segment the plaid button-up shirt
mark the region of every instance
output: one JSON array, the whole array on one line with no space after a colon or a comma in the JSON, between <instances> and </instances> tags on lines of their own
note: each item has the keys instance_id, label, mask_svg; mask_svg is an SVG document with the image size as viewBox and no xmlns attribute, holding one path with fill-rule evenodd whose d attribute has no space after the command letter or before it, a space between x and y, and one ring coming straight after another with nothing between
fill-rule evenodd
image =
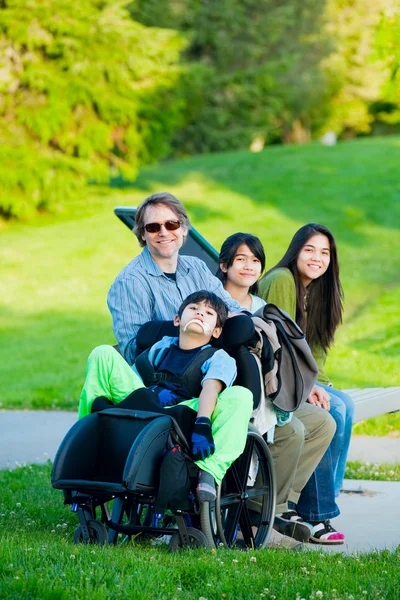
<instances>
[{"instance_id":1,"label":"plaid button-up shirt","mask_svg":"<svg viewBox=\"0 0 400 600\"><path fill-rule=\"evenodd\" d=\"M119 274L110 288L107 301L112 318L114 334L119 345L121 352L129 364L133 364L135 359L136 343L136 335L141 325L148 321L155 320L171 320L176 315L180 305L187 296L196 291L205 290L216 293L226 303L230 312L236 313L242 310L239 305L224 289L220 280L213 275L203 261L195 257L179 255L176 273L176 282L166 276L152 258L146 246L139 256L133 259Z\"/></svg>"}]
</instances>

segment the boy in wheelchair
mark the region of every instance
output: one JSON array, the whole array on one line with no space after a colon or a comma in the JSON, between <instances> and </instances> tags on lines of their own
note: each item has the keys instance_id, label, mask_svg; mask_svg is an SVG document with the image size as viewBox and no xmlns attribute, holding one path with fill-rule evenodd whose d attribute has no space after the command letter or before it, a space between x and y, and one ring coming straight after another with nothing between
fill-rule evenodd
<instances>
[{"instance_id":1,"label":"boy in wheelchair","mask_svg":"<svg viewBox=\"0 0 400 600\"><path fill-rule=\"evenodd\" d=\"M211 292L201 291L192 294L185 299L174 319L174 325L179 327L179 337L164 337L147 351L138 357L132 369L113 347L104 345L95 348L88 358L85 383L80 397L78 418L117 404L119 408L149 410L164 413L177 405L187 406L197 413L191 433L191 448L193 457L199 470L199 479L196 491L199 502L213 502L215 498L215 482L220 484L228 468L241 454L245 447L249 420L253 409L252 393L248 389L238 386L232 386L237 373L235 360L223 350L212 347L211 342L220 337L227 315L227 307L221 299Z\"/></svg>"}]
</instances>

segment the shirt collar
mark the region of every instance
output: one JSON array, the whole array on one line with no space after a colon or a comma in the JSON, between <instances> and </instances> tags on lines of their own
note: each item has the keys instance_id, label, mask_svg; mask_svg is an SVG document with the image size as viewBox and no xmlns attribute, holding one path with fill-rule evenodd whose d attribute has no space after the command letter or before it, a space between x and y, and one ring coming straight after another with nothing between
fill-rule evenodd
<instances>
[{"instance_id":1,"label":"shirt collar","mask_svg":"<svg viewBox=\"0 0 400 600\"><path fill-rule=\"evenodd\" d=\"M142 251L142 256L144 267L147 273L154 276L162 276L163 272L154 260L151 255L149 251L147 245ZM189 268L185 265L181 255L178 254L177 268L176 272L181 274L185 273L186 275L189 271Z\"/></svg>"}]
</instances>

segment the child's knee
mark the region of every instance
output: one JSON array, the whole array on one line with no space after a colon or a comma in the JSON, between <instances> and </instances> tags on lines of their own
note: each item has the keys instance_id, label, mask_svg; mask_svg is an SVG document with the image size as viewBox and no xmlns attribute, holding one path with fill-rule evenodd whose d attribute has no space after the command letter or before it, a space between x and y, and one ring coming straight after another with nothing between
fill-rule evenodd
<instances>
[{"instance_id":1,"label":"child's knee","mask_svg":"<svg viewBox=\"0 0 400 600\"><path fill-rule=\"evenodd\" d=\"M110 345L103 344L94 348L90 354L88 358L88 362L99 362L112 356L117 351Z\"/></svg>"},{"instance_id":2,"label":"child's knee","mask_svg":"<svg viewBox=\"0 0 400 600\"><path fill-rule=\"evenodd\" d=\"M229 403L230 406L234 405L242 409L246 408L251 413L253 410L253 396L252 392L248 389L244 387L240 386L233 386L228 388L227 388L219 395L218 402L224 402Z\"/></svg>"}]
</instances>

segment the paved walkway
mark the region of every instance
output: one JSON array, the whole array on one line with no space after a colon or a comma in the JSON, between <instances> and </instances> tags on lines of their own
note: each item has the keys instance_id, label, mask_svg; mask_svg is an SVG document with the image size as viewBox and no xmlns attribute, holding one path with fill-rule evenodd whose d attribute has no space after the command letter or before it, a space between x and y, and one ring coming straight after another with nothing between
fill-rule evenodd
<instances>
[{"instance_id":1,"label":"paved walkway","mask_svg":"<svg viewBox=\"0 0 400 600\"><path fill-rule=\"evenodd\" d=\"M356 551L364 552L376 549L381 550L386 548L395 549L400 543L400 483L394 482L359 481L345 480L344 489L353 493L342 493L338 501L342 513L333 523L335 527L345 533L347 542L341 546L323 547L325 551L350 553ZM53 460L60 442L70 427L76 422L77 414L73 412L59 411L13 411L1 410L0 415L0 469L15 468L18 464L43 463L49 459ZM355 436L352 440L349 456L351 460L374 463L400 463L400 439L386 438L373 438L365 436ZM310 546L315 549L323 548L318 546Z\"/></svg>"}]
</instances>

